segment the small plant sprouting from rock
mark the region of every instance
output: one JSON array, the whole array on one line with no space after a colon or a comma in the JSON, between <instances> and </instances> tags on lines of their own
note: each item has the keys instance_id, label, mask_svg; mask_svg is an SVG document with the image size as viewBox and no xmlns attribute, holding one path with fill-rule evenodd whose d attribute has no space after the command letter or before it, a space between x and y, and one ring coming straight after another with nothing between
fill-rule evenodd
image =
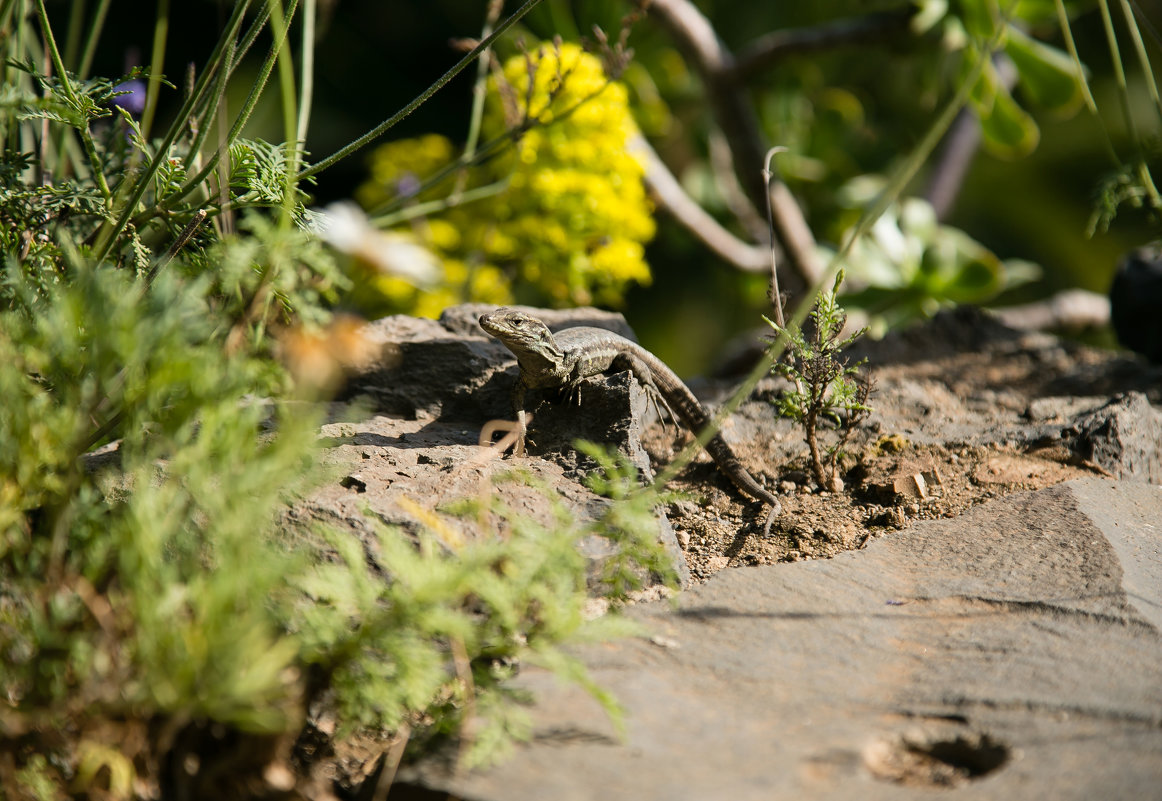
<instances>
[{"instance_id":1,"label":"small plant sprouting from rock","mask_svg":"<svg viewBox=\"0 0 1162 801\"><path fill-rule=\"evenodd\" d=\"M840 353L866 332L866 327L841 338L847 318L846 311L838 304L837 295L845 275L841 269L831 290L821 292L811 315L812 324L808 333L793 325L783 327L764 317L777 334L786 334L788 345L786 357L773 367L773 371L791 381L795 387L781 394L775 403L779 413L802 424L810 458L813 476L820 487L834 493L842 490L842 482L836 474L837 461L844 446L857 425L872 409L866 404L872 388L870 380L857 373L864 361L849 365ZM831 448L821 450L819 442L819 423L825 419L833 421L837 427L837 440Z\"/></svg>"}]
</instances>

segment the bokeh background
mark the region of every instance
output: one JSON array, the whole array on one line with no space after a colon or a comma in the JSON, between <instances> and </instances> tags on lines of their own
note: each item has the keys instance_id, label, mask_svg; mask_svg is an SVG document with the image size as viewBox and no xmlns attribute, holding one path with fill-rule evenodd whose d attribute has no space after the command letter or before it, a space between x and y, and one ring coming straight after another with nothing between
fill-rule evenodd
<instances>
[{"instance_id":1,"label":"bokeh background","mask_svg":"<svg viewBox=\"0 0 1162 801\"><path fill-rule=\"evenodd\" d=\"M1081 106L1064 115L1028 106L1040 130L1040 143L1030 155L1014 158L978 150L946 219L1003 258L1027 259L1043 267L1041 278L998 299L997 303L1025 301L1073 286L1104 292L1120 255L1157 237L1159 229L1145 211L1124 207L1107 231L1089 232L1101 183L1116 167L1108 148L1132 158L1099 11L1093 3L1080 5L1072 28L1100 110L1096 117ZM791 188L804 199L816 237L826 242L828 198L842 182L861 173L885 173L914 144L948 94L947 55L933 38L897 38L785 59L755 79L754 99L768 140L785 144L798 156L783 166ZM483 0L322 0L313 115L307 147L313 159L324 157L391 115L427 87L462 55L453 40L479 37L486 4ZM629 291L622 309L644 343L686 375L705 370L730 337L755 327L767 307L765 275L743 275L707 252L660 211L658 234L647 250L654 282ZM697 79L653 21L638 21L629 38L639 64L625 76L636 99L639 122L673 170L713 212L715 192L706 190L708 117ZM901 3L828 0L812 3L745 3L699 1L727 46L738 50L760 34L901 7ZM530 43L557 35L576 41L596 24L615 34L630 5L614 0L548 0L509 34L500 50L510 52L519 36ZM179 86L187 64L203 58L229 8L209 1L173 3L165 74ZM115 75L149 57L154 11L132 3L114 3L93 74ZM443 91L386 134L383 142L436 131L461 144L467 133L474 69L467 69ZM349 197L366 178L370 147L321 175L313 191L318 204ZM1129 45L1121 52L1129 72L1129 98L1141 138L1157 151L1161 127ZM275 94L268 91L245 136L278 142L282 131ZM1162 62L1158 38L1162 1L1137 0L1147 49L1156 65ZM165 89L159 123L179 104L178 91ZM247 79L234 80L231 105L240 105ZM74 13L77 3L50 4L53 15ZM253 63L262 56L264 46L249 54ZM924 190L923 172L912 189ZM1062 47L1051 30L1045 40Z\"/></svg>"}]
</instances>

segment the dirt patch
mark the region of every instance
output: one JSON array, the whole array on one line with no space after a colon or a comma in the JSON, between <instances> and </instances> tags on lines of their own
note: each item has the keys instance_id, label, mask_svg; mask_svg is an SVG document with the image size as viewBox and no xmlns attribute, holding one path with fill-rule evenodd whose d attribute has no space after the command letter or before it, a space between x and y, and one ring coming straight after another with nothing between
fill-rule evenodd
<instances>
[{"instance_id":1,"label":"dirt patch","mask_svg":"<svg viewBox=\"0 0 1162 801\"><path fill-rule=\"evenodd\" d=\"M683 500L670 506L669 517L678 534L694 581L703 581L724 568L829 557L843 551L860 548L874 538L905 527L917 520L955 517L971 507L1019 491L1038 489L1095 473L1091 470L999 445L950 447L907 443L899 453L886 456L876 442L865 446L846 475L846 491L837 493L822 492L812 486L804 469L790 470L776 487L784 509L767 539L758 535L763 513L758 504L744 504L712 476L713 465L694 465L675 480L671 488L701 501Z\"/></svg>"},{"instance_id":2,"label":"dirt patch","mask_svg":"<svg viewBox=\"0 0 1162 801\"><path fill-rule=\"evenodd\" d=\"M670 487L688 496L667 510L695 581L703 581L724 568L826 557L865 546L869 541L920 520L955 517L971 507L1020 491L1035 490L1084 476L1120 474L1117 465L1098 465L1066 440L1069 422L1126 392L1141 392L1156 406L1162 398L1162 370L1127 355L1085 347L1040 334L1017 333L978 313L959 312L943 316L919 329L860 346L877 389L871 400L875 412L849 443L842 465L843 493L821 492L809 476L802 433L787 420L775 421L770 401L781 389L775 378L765 382L722 431L744 464L782 499L783 511L766 539L759 535L765 508L738 495L704 454L677 477ZM656 468L668 463L688 440L684 433L649 425L643 442Z\"/></svg>"}]
</instances>

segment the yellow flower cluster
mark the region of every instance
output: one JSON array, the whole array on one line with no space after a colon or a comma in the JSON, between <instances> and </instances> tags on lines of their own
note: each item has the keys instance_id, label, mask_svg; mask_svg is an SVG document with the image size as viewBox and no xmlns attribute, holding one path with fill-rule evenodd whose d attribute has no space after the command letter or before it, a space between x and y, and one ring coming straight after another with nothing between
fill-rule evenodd
<instances>
[{"instance_id":1,"label":"yellow flower cluster","mask_svg":"<svg viewBox=\"0 0 1162 801\"><path fill-rule=\"evenodd\" d=\"M650 274L643 247L656 230L642 179L645 166L629 149L637 130L629 112L626 88L606 78L598 59L573 44L544 45L535 52L507 60L502 76L491 79L482 132L486 141L507 135L515 127L514 143L498 157L471 172L468 187L499 185L497 194L425 218L408 229L441 258L446 273L440 286L424 290L390 278L380 278L369 294L379 295L374 309L437 315L444 306L466 300L506 303L515 299L558 306L589 303L618 304L630 283L648 284ZM370 207L401 194L454 158L451 144L442 137L431 135L382 146L371 159L371 179L359 190L359 200Z\"/></svg>"},{"instance_id":2,"label":"yellow flower cluster","mask_svg":"<svg viewBox=\"0 0 1162 801\"><path fill-rule=\"evenodd\" d=\"M606 78L599 60L574 44L545 45L529 56L509 59L503 71L507 92L494 77L483 129L489 137L500 136L512 124L531 126L512 149L491 168L510 177L508 191L492 206L501 239L515 243L520 278L536 286L547 301L555 305L618 302L629 282L649 283L650 275L642 245L654 235L655 226L642 180L644 165L628 148L637 130L629 112L626 88Z\"/></svg>"}]
</instances>

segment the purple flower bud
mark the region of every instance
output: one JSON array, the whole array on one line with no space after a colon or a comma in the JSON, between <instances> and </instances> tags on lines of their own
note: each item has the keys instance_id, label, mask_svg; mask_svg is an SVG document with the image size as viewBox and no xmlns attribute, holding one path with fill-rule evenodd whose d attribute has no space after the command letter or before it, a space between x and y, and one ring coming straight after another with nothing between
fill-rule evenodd
<instances>
[{"instance_id":1,"label":"purple flower bud","mask_svg":"<svg viewBox=\"0 0 1162 801\"><path fill-rule=\"evenodd\" d=\"M415 196L419 191L421 187L421 182L414 173L407 172L398 178L395 189L399 197L404 198L409 198Z\"/></svg>"},{"instance_id":2,"label":"purple flower bud","mask_svg":"<svg viewBox=\"0 0 1162 801\"><path fill-rule=\"evenodd\" d=\"M114 97L112 101L113 104L126 110L135 118L140 118L145 108L146 96L146 85L144 81L138 79L134 79L120 84L113 90L119 92L125 92Z\"/></svg>"}]
</instances>

